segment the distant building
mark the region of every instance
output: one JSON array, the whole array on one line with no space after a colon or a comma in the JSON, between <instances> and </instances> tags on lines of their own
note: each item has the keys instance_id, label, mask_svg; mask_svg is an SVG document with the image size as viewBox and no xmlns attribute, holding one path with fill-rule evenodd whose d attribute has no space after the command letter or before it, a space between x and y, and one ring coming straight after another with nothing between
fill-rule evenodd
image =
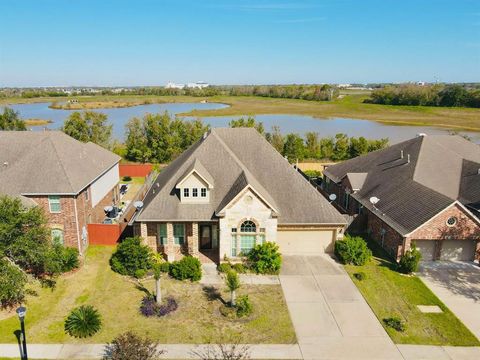
<instances>
[{"instance_id":1,"label":"distant building","mask_svg":"<svg viewBox=\"0 0 480 360\"><path fill-rule=\"evenodd\" d=\"M209 86L209 84L203 81L199 81L194 83L189 83L187 84L187 88L194 88L201 89L205 88Z\"/></svg>"},{"instance_id":2,"label":"distant building","mask_svg":"<svg viewBox=\"0 0 480 360\"><path fill-rule=\"evenodd\" d=\"M420 86L425 86L426 84L426 82L422 81L418 81L416 84Z\"/></svg>"},{"instance_id":3,"label":"distant building","mask_svg":"<svg viewBox=\"0 0 480 360\"><path fill-rule=\"evenodd\" d=\"M185 84L177 84L172 82L168 82L165 87L165 88L170 89L183 89L185 88Z\"/></svg>"}]
</instances>

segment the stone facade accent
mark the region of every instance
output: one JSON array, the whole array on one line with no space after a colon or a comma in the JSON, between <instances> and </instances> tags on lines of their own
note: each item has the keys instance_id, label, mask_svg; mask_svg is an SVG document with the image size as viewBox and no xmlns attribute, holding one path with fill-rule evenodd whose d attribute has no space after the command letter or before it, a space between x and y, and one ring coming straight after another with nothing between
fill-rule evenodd
<instances>
[{"instance_id":1,"label":"stone facade accent","mask_svg":"<svg viewBox=\"0 0 480 360\"><path fill-rule=\"evenodd\" d=\"M186 236L187 240L188 252L191 256L198 257L199 253L199 226L197 222L194 222L190 224L187 224L186 229Z\"/></svg>"}]
</instances>

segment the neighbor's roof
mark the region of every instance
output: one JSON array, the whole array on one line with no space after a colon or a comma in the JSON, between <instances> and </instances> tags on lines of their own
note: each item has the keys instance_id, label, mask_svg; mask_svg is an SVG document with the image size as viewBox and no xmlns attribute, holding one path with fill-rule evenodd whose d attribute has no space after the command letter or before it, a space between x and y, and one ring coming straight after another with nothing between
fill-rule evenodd
<instances>
[{"instance_id":1,"label":"neighbor's roof","mask_svg":"<svg viewBox=\"0 0 480 360\"><path fill-rule=\"evenodd\" d=\"M207 136L190 147L159 174L144 200L144 206L137 217L137 221L210 220L242 190L250 186L267 202L275 209L279 224L345 224L345 220L330 203L295 170L255 129L247 128L224 129L218 128L211 130ZM211 176L214 181L214 186L210 194L210 202L206 204L183 204L174 190L177 183L191 168L193 163L200 163Z\"/></svg>"},{"instance_id":2,"label":"neighbor's roof","mask_svg":"<svg viewBox=\"0 0 480 360\"><path fill-rule=\"evenodd\" d=\"M372 208L369 199L374 196L380 199L376 206L380 215L385 222L404 235L408 234L457 200L466 205L480 201L480 147L473 143L459 136L444 135L418 136L413 139L328 167L323 173L335 182L339 182L346 176L351 177L351 173L367 173L361 188L351 195L368 208Z\"/></svg>"},{"instance_id":3,"label":"neighbor's roof","mask_svg":"<svg viewBox=\"0 0 480 360\"><path fill-rule=\"evenodd\" d=\"M32 132L28 131L0 131L0 193L12 196L40 194L76 194L113 166L119 162L120 157L109 151L93 143L82 143L59 131Z\"/></svg>"}]
</instances>

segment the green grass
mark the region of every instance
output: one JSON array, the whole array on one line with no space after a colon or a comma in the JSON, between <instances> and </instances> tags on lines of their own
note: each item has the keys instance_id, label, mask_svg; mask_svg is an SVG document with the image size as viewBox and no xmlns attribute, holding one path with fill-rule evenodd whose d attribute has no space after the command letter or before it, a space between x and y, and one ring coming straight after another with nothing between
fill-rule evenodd
<instances>
[{"instance_id":1,"label":"green grass","mask_svg":"<svg viewBox=\"0 0 480 360\"><path fill-rule=\"evenodd\" d=\"M368 264L364 266L347 265L345 268L360 291L394 342L400 344L442 345L463 346L479 346L480 342L464 325L432 292L418 277L400 274L394 270L395 266L375 244L370 244L374 251L374 259ZM383 325L383 318L397 316L406 322L406 332L399 332ZM438 305L444 312L439 314L426 314L419 311L416 305ZM365 280L359 281L352 275L358 272L363 272L367 275Z\"/></svg>"},{"instance_id":2,"label":"green grass","mask_svg":"<svg viewBox=\"0 0 480 360\"><path fill-rule=\"evenodd\" d=\"M253 317L245 321L230 321L218 313L221 301L209 299L202 285L188 282L180 282L166 277L162 279L163 296L174 296L179 304L178 310L164 318L146 318L139 314L140 301L147 291L155 289L153 280L146 280L139 286L135 281L112 272L108 264L113 248L97 246L91 246L88 250L85 263L79 271L60 277L54 290L33 286L38 295L29 297L26 304L27 308L26 326L30 343L103 343L111 341L114 337L130 329L143 336L147 335L161 343L193 343L222 342L222 339L235 338L247 339L251 343L294 343L296 338L280 286L261 286L243 285L238 294L248 294L255 308ZM64 333L64 321L70 310L82 304L90 304L96 307L102 315L103 326L100 332L88 339L75 339ZM16 343L14 332L19 326L18 320L15 314L5 319L6 313L0 314L0 337L0 343ZM228 299L228 295L224 290L224 286L219 286L223 298Z\"/></svg>"},{"instance_id":3,"label":"green grass","mask_svg":"<svg viewBox=\"0 0 480 360\"><path fill-rule=\"evenodd\" d=\"M400 106L369 104L362 103L369 95L364 92L352 92L344 91L345 97L329 102L274 98L243 96L219 96L209 97L207 101L229 104L228 108L213 110L196 110L179 115L199 116L225 116L271 114L290 114L307 115L323 119L333 117L373 120L379 122L397 125L416 125L435 126L476 131L480 131L480 109L415 106ZM126 96L104 96L77 97L80 106L87 108L116 107L139 105L147 103L188 102L198 102L205 99L201 97L181 96L142 96L138 95ZM14 98L0 99L0 104L43 102L63 102L69 98L57 98L47 97L31 99Z\"/></svg>"}]
</instances>

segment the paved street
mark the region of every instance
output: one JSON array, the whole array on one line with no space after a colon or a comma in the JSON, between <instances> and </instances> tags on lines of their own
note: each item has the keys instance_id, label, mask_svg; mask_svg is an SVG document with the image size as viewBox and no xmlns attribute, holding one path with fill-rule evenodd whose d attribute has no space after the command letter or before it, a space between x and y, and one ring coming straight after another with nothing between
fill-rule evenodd
<instances>
[{"instance_id":1,"label":"paved street","mask_svg":"<svg viewBox=\"0 0 480 360\"><path fill-rule=\"evenodd\" d=\"M427 285L472 332L480 339L480 268L472 263L462 262L458 262L437 261L435 262L425 262L421 263L419 276Z\"/></svg>"}]
</instances>

